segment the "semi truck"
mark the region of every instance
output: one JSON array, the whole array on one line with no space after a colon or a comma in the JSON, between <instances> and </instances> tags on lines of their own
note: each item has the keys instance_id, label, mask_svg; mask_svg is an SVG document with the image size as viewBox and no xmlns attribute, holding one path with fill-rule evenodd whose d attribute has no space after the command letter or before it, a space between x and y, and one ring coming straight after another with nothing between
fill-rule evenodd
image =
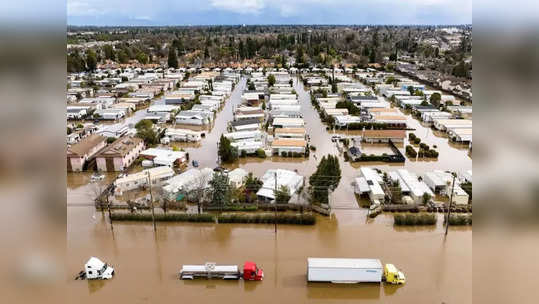
<instances>
[{"instance_id":1,"label":"semi truck","mask_svg":"<svg viewBox=\"0 0 539 304\"><path fill-rule=\"evenodd\" d=\"M307 258L307 281L313 282L348 283L360 283L364 282L379 283L383 281L393 284L405 284L405 279L404 274L400 271L392 264L387 264L383 267L380 259L361 259L339 258Z\"/></svg>"},{"instance_id":2,"label":"semi truck","mask_svg":"<svg viewBox=\"0 0 539 304\"><path fill-rule=\"evenodd\" d=\"M259 268L254 262L246 261L241 272L238 265L217 265L213 262L208 262L203 265L183 265L178 277L183 280L192 280L198 278L202 278L211 279L215 278L229 280L237 280L241 278L251 281L260 281L264 278L263 270Z\"/></svg>"},{"instance_id":3,"label":"semi truck","mask_svg":"<svg viewBox=\"0 0 539 304\"><path fill-rule=\"evenodd\" d=\"M106 280L112 278L115 272L112 266L108 264L103 262L99 259L95 257L91 257L85 265L84 270L79 272L75 279L87 279L92 280L96 279Z\"/></svg>"}]
</instances>

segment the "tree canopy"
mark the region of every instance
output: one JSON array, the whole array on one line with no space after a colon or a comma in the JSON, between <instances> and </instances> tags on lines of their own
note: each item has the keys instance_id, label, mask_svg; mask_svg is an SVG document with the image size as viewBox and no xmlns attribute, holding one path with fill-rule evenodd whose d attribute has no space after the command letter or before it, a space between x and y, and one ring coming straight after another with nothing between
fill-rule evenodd
<instances>
[{"instance_id":1,"label":"tree canopy","mask_svg":"<svg viewBox=\"0 0 539 304\"><path fill-rule=\"evenodd\" d=\"M178 68L178 60L175 48L171 47L170 49L169 47L168 60L168 66L172 68Z\"/></svg>"},{"instance_id":2,"label":"tree canopy","mask_svg":"<svg viewBox=\"0 0 539 304\"><path fill-rule=\"evenodd\" d=\"M213 177L209 184L212 190L212 204L219 206L224 206L230 203L231 197L231 191L229 183L229 178L224 174L220 172L215 172Z\"/></svg>"},{"instance_id":3,"label":"tree canopy","mask_svg":"<svg viewBox=\"0 0 539 304\"><path fill-rule=\"evenodd\" d=\"M153 129L153 123L151 120L143 119L136 124L135 127L137 131L137 135L136 136L143 139L146 145L151 145L158 144L159 140L157 132Z\"/></svg>"},{"instance_id":4,"label":"tree canopy","mask_svg":"<svg viewBox=\"0 0 539 304\"><path fill-rule=\"evenodd\" d=\"M341 171L338 158L337 156L327 155L322 158L319 163L315 172L309 179L309 183L311 187L311 197L314 203L327 204L329 201L328 197L330 189L332 192L338 185L340 181L341 177Z\"/></svg>"},{"instance_id":5,"label":"tree canopy","mask_svg":"<svg viewBox=\"0 0 539 304\"><path fill-rule=\"evenodd\" d=\"M222 162L229 163L234 162L238 157L238 152L236 148L232 146L230 140L223 135L221 135L218 152L220 158Z\"/></svg>"}]
</instances>

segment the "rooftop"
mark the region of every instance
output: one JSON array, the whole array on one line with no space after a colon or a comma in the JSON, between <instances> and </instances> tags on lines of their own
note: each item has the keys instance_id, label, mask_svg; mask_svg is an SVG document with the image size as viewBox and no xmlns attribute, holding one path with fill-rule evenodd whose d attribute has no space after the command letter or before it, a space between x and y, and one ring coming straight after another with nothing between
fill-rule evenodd
<instances>
[{"instance_id":1,"label":"rooftop","mask_svg":"<svg viewBox=\"0 0 539 304\"><path fill-rule=\"evenodd\" d=\"M144 141L140 138L134 137L130 137L126 136L120 138L115 141L101 152L100 155L105 157L110 156L124 156L132 150L141 143Z\"/></svg>"},{"instance_id":2,"label":"rooftop","mask_svg":"<svg viewBox=\"0 0 539 304\"><path fill-rule=\"evenodd\" d=\"M98 145L102 142L106 140L106 138L102 136L95 134L93 134L83 139L78 143L68 148L67 154L70 155L77 155L82 156L86 154L93 148Z\"/></svg>"},{"instance_id":3,"label":"rooftop","mask_svg":"<svg viewBox=\"0 0 539 304\"><path fill-rule=\"evenodd\" d=\"M406 130L364 130L363 132L363 136L365 137L372 138L405 138L406 134Z\"/></svg>"},{"instance_id":4,"label":"rooftop","mask_svg":"<svg viewBox=\"0 0 539 304\"><path fill-rule=\"evenodd\" d=\"M305 134L305 128L278 128L273 132L276 134L285 134L289 133L300 134Z\"/></svg>"},{"instance_id":5,"label":"rooftop","mask_svg":"<svg viewBox=\"0 0 539 304\"><path fill-rule=\"evenodd\" d=\"M293 139L286 139L282 138L284 139L277 139L273 141L272 146L274 147L279 146L283 147L287 146L301 147L305 147L307 143L306 142L305 140Z\"/></svg>"}]
</instances>

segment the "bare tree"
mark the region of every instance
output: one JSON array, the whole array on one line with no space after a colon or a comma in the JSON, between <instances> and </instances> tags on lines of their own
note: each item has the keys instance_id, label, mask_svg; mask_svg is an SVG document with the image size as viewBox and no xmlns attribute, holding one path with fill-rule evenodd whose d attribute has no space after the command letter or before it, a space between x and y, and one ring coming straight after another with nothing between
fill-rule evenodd
<instances>
[{"instance_id":1,"label":"bare tree","mask_svg":"<svg viewBox=\"0 0 539 304\"><path fill-rule=\"evenodd\" d=\"M201 208L203 203L207 200L207 190L208 184L212 177L207 175L201 174L194 180L193 184L192 191L189 192L188 197L189 201L196 201L197 203L197 207L199 215L202 211Z\"/></svg>"},{"instance_id":2,"label":"bare tree","mask_svg":"<svg viewBox=\"0 0 539 304\"><path fill-rule=\"evenodd\" d=\"M169 199L170 198L165 197L166 195L161 183L160 182L153 186L153 191L154 201L158 202L159 207L162 209L165 215L171 206L171 203Z\"/></svg>"},{"instance_id":3,"label":"bare tree","mask_svg":"<svg viewBox=\"0 0 539 304\"><path fill-rule=\"evenodd\" d=\"M95 207L101 209L103 212L106 207L107 207L107 203L106 198L104 194L105 186L98 182L95 182L92 186L91 190L94 198L95 206Z\"/></svg>"}]
</instances>

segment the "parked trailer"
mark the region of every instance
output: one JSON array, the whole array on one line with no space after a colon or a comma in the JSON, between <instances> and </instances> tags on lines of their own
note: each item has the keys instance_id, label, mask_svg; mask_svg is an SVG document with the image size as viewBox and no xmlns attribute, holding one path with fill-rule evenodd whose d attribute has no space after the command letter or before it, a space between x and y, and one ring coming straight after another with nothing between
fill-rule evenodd
<instances>
[{"instance_id":1,"label":"parked trailer","mask_svg":"<svg viewBox=\"0 0 539 304\"><path fill-rule=\"evenodd\" d=\"M307 264L308 269L307 278L309 282L353 283L370 282L378 283L384 281L391 284L404 284L406 280L404 274L392 264L386 264L382 269L382 263L377 259L357 259L335 258L308 258Z\"/></svg>"},{"instance_id":2,"label":"parked trailer","mask_svg":"<svg viewBox=\"0 0 539 304\"><path fill-rule=\"evenodd\" d=\"M203 265L183 265L179 275L179 279L185 280L187 279L192 280L198 278L202 278L211 279L215 278L229 280L237 280L241 278L245 280L261 281L263 278L263 270L258 268L255 263L248 261L244 263L243 270L241 272L239 266L235 265L217 265L213 262L208 262Z\"/></svg>"}]
</instances>

